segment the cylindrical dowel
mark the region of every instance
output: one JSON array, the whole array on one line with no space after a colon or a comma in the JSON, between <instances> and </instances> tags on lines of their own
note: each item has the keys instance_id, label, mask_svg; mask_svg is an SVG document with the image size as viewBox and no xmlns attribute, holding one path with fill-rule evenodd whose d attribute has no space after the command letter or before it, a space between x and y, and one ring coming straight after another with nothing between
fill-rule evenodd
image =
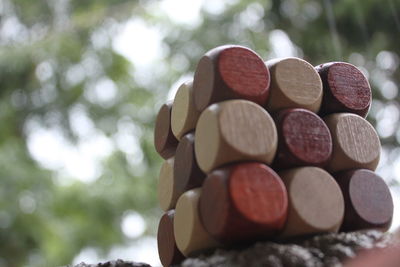
<instances>
[{"instance_id":1,"label":"cylindrical dowel","mask_svg":"<svg viewBox=\"0 0 400 267\"><path fill-rule=\"evenodd\" d=\"M275 124L269 114L263 108L256 104L245 100L230 100L214 104L204 110L199 119L197 124L195 138L195 153L199 167L206 173L224 164L237 161L250 160L254 160L263 162L267 164L271 163L275 155L277 147L277 134Z\"/></svg>"},{"instance_id":2,"label":"cylindrical dowel","mask_svg":"<svg viewBox=\"0 0 400 267\"><path fill-rule=\"evenodd\" d=\"M345 201L345 214L343 223L340 231L353 231L363 229L375 228L385 231L390 227L393 215L393 202L390 191L383 179L373 172L365 169L360 169L337 173L334 176L341 188Z\"/></svg>"},{"instance_id":3,"label":"cylindrical dowel","mask_svg":"<svg viewBox=\"0 0 400 267\"><path fill-rule=\"evenodd\" d=\"M190 189L196 188L201 186L206 176L200 169L197 163L195 155L194 147L195 137L194 133L189 133L182 137L182 138L178 145L175 156L174 170L175 184L177 191L182 193Z\"/></svg>"},{"instance_id":4,"label":"cylindrical dowel","mask_svg":"<svg viewBox=\"0 0 400 267\"><path fill-rule=\"evenodd\" d=\"M245 99L264 105L268 96L270 79L269 72L261 58L253 51L245 47L229 45L215 48L207 52L200 60L197 66L193 81L194 99L196 107L200 112L211 104L225 100L238 98Z\"/></svg>"},{"instance_id":5,"label":"cylindrical dowel","mask_svg":"<svg viewBox=\"0 0 400 267\"><path fill-rule=\"evenodd\" d=\"M274 116L278 132L278 150L273 165L275 169L282 169L301 166L315 166L322 167L326 165L332 154L332 139L328 128L322 119L314 113L305 109L287 109L279 112Z\"/></svg>"},{"instance_id":6,"label":"cylindrical dowel","mask_svg":"<svg viewBox=\"0 0 400 267\"><path fill-rule=\"evenodd\" d=\"M171 114L172 102L169 102L163 105L162 105L158 113L155 124L154 135L154 144L157 152L165 159L167 159L174 156L176 148L178 144L178 140L175 137L172 132L171 125Z\"/></svg>"},{"instance_id":7,"label":"cylindrical dowel","mask_svg":"<svg viewBox=\"0 0 400 267\"><path fill-rule=\"evenodd\" d=\"M339 62L331 62L317 66L316 68L323 82L324 97L320 112L322 116L333 113L344 112L354 113L366 118L372 101L372 95L370 86L367 79L359 69L349 63Z\"/></svg>"},{"instance_id":8,"label":"cylindrical dowel","mask_svg":"<svg viewBox=\"0 0 400 267\"><path fill-rule=\"evenodd\" d=\"M171 119L172 131L177 139L181 139L182 136L195 128L200 112L196 109L194 105L193 92L192 82L186 82L180 86L175 96L172 108Z\"/></svg>"},{"instance_id":9,"label":"cylindrical dowel","mask_svg":"<svg viewBox=\"0 0 400 267\"><path fill-rule=\"evenodd\" d=\"M179 197L184 191L179 191L176 184L176 180L174 177L173 166L174 168L174 157L165 160L161 168L159 177L158 190L158 197L159 203L161 208L165 211L175 208L176 202Z\"/></svg>"},{"instance_id":10,"label":"cylindrical dowel","mask_svg":"<svg viewBox=\"0 0 400 267\"><path fill-rule=\"evenodd\" d=\"M272 169L265 165L260 163L239 163L220 169L215 170L209 174L204 183L202 195L200 199L200 216L204 226L209 233L218 240L223 243L230 244L240 241L247 241L264 239L274 235L281 230L285 223L288 203L286 190L284 185L279 177Z\"/></svg>"},{"instance_id":11,"label":"cylindrical dowel","mask_svg":"<svg viewBox=\"0 0 400 267\"><path fill-rule=\"evenodd\" d=\"M328 232L336 232L341 225L344 214L344 203L343 196L339 187L332 176L324 170L316 167L302 167L279 172L279 175L282 179L286 187L288 194L289 206L287 223L280 237L285 238L304 235Z\"/></svg>"},{"instance_id":12,"label":"cylindrical dowel","mask_svg":"<svg viewBox=\"0 0 400 267\"><path fill-rule=\"evenodd\" d=\"M266 107L269 112L274 112L282 109L291 108L302 108L310 110L313 112L318 112L321 105L323 92L322 89L322 82L318 74L312 65L302 59L296 58L285 58L267 61L266 64L268 66L271 76L270 95L268 99Z\"/></svg>"},{"instance_id":13,"label":"cylindrical dowel","mask_svg":"<svg viewBox=\"0 0 400 267\"><path fill-rule=\"evenodd\" d=\"M179 198L176 206L174 222L174 233L177 246L184 256L192 256L203 251L212 249L220 245L207 233L202 224L199 217L199 212L198 205L201 192L201 188L193 189L186 192Z\"/></svg>"},{"instance_id":14,"label":"cylindrical dowel","mask_svg":"<svg viewBox=\"0 0 400 267\"><path fill-rule=\"evenodd\" d=\"M368 121L357 115L349 113L336 113L324 117L324 120L330 130L333 141L333 151L331 159L327 166L327 170L331 172L336 172L346 170L361 168L375 170L379 162L381 146L379 138L374 128Z\"/></svg>"},{"instance_id":15,"label":"cylindrical dowel","mask_svg":"<svg viewBox=\"0 0 400 267\"><path fill-rule=\"evenodd\" d=\"M174 217L175 211L171 210L165 213L161 218L159 223L157 236L158 250L160 260L163 266L168 267L172 265L178 264L185 258L182 254L178 249L176 245L174 234Z\"/></svg>"}]
</instances>

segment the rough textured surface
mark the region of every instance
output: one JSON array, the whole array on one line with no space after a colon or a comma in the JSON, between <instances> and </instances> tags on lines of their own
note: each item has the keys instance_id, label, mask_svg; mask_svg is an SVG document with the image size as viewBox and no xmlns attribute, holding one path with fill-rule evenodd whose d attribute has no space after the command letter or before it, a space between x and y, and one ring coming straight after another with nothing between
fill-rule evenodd
<instances>
[{"instance_id":1,"label":"rough textured surface","mask_svg":"<svg viewBox=\"0 0 400 267\"><path fill-rule=\"evenodd\" d=\"M394 242L391 235L382 233L374 230L369 230L349 233L331 234L316 236L304 241L294 242L284 244L280 244L272 242L261 242L253 245L247 248L232 250L216 250L212 255L202 255L196 258L189 258L182 262L181 267L243 267L260 267L258 266L268 267L341 267L346 260L353 258L360 252L374 248L383 248ZM73 267L147 267L151 265L141 263L127 262L120 260L96 264L89 264L81 263Z\"/></svg>"},{"instance_id":2,"label":"rough textured surface","mask_svg":"<svg viewBox=\"0 0 400 267\"><path fill-rule=\"evenodd\" d=\"M109 261L104 263L92 264L81 263L77 265L74 266L76 267L152 267L149 265L144 263L140 263L128 261L124 261L119 259L120 260L113 261Z\"/></svg>"},{"instance_id":3,"label":"rough textured surface","mask_svg":"<svg viewBox=\"0 0 400 267\"><path fill-rule=\"evenodd\" d=\"M203 255L197 258L190 258L185 260L181 265L183 267L216 267L220 266L239 267L237 266L256 267L260 266L267 267L279 267L283 266L288 267L294 266L299 267L316 267L343 266L343 262L347 259L354 258L359 251L376 247L385 247L389 242L388 236L377 231L371 230L370 231L349 233L331 234L316 236L306 241L281 244L270 242L257 243L251 247L241 250L218 250L211 255Z\"/></svg>"}]
</instances>

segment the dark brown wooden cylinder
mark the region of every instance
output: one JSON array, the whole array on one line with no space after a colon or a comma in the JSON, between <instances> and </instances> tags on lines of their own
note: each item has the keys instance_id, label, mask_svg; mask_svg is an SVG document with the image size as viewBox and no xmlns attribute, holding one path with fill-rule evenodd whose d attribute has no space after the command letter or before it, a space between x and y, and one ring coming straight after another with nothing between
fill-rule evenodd
<instances>
[{"instance_id":1,"label":"dark brown wooden cylinder","mask_svg":"<svg viewBox=\"0 0 400 267\"><path fill-rule=\"evenodd\" d=\"M167 159L174 156L176 148L178 144L178 141L174 135L172 131L171 124L171 116L172 102L165 103L167 104L162 105L160 109L156 118L155 126L154 131L154 143L156 151L165 159Z\"/></svg>"},{"instance_id":2,"label":"dark brown wooden cylinder","mask_svg":"<svg viewBox=\"0 0 400 267\"><path fill-rule=\"evenodd\" d=\"M178 249L175 242L173 222L175 213L173 209L165 213L161 218L159 223L157 237L158 251L160 260L163 266L169 266L173 265L178 264L185 258L182 254Z\"/></svg>"},{"instance_id":3,"label":"dark brown wooden cylinder","mask_svg":"<svg viewBox=\"0 0 400 267\"><path fill-rule=\"evenodd\" d=\"M274 169L285 169L293 167L306 166L313 166L322 167L326 165L330 158L332 153L332 139L329 129L323 120L313 112L305 109L287 109L279 112L274 116L278 133L278 150L273 165Z\"/></svg>"},{"instance_id":4,"label":"dark brown wooden cylinder","mask_svg":"<svg viewBox=\"0 0 400 267\"><path fill-rule=\"evenodd\" d=\"M370 86L368 80L358 68L348 63L342 62L329 62L317 66L316 69L320 75L323 85L324 94L323 96L323 100L320 111L321 117L332 113L345 112L354 113L364 117L366 117L372 102L372 95Z\"/></svg>"},{"instance_id":5,"label":"dark brown wooden cylinder","mask_svg":"<svg viewBox=\"0 0 400 267\"><path fill-rule=\"evenodd\" d=\"M345 214L343 223L340 231L352 231L371 228L379 229L386 231L391 225L393 214L393 200L389 189L384 180L372 171L366 169L350 170L333 175L339 184L345 200Z\"/></svg>"}]
</instances>

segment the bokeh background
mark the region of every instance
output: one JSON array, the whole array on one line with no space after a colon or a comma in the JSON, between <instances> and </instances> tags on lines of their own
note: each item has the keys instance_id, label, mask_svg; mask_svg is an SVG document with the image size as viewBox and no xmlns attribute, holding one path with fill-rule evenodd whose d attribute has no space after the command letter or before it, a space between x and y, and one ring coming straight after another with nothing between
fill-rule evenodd
<instances>
[{"instance_id":1,"label":"bokeh background","mask_svg":"<svg viewBox=\"0 0 400 267\"><path fill-rule=\"evenodd\" d=\"M120 258L158 264L155 234L161 211L157 206L156 189L161 159L153 149L153 128L155 116L161 104L173 96L180 83L192 77L197 61L208 50L221 44L232 43L250 47L265 59L290 56L302 57L315 65L329 61L347 61L359 67L369 79L373 90L374 101L368 118L377 129L383 145L382 156L378 171L391 187L395 202L395 215L392 230L400 225L400 147L399 106L400 0L270 0L258 1L236 0L140 0L0 0L0 266L57 266L84 261L91 263L104 260Z\"/></svg>"}]
</instances>

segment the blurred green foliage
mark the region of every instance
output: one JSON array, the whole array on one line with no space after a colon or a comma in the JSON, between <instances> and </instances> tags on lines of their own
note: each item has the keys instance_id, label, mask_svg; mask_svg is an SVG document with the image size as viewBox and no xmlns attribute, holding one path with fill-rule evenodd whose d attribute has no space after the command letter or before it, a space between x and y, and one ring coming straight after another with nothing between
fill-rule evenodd
<instances>
[{"instance_id":1,"label":"blurred green foliage","mask_svg":"<svg viewBox=\"0 0 400 267\"><path fill-rule=\"evenodd\" d=\"M202 8L199 23L194 25L178 23L160 11L160 1L94 0L79 1L75 0L1 0L0 5L0 197L0 266L54 266L68 264L83 248L94 247L106 254L112 245L127 243L128 239L121 230L121 221L125 210L138 211L147 221L146 235L154 235L161 211L157 207L156 192L157 178L161 160L153 148L153 123L158 108L166 99L169 88L183 75L192 75L198 60L205 51L221 44L232 43L244 45L254 49L265 59L274 56L270 35L276 29L284 30L296 47L296 53L316 65L328 61L351 61L368 72L375 99L369 118L378 128L386 109L397 113L387 127L381 126L382 142L387 153L386 168L397 159L400 134L398 127L399 97L397 91L399 83L400 2L392 0L364 0L319 1L313 0L221 1L222 12L215 12L210 8ZM105 137L112 145L111 152L100 160L100 172L97 179L91 182L82 182L65 174L60 166L48 166L34 158L30 142L32 134L42 133L44 129L56 129L71 147L91 140L90 132ZM162 37L162 55L160 61L148 70L144 78L139 75L140 65L130 62L113 49L113 39L125 22L132 19L139 20L159 31ZM91 95L90 91L102 79L114 85L117 91L111 102ZM76 110L86 116L92 128L87 136L81 134L73 122ZM127 146L139 145L139 150L131 153L124 150L124 141L118 141L116 135L120 131L133 137L136 143L128 142ZM387 179L393 183L394 174L389 172ZM51 145L41 143L45 152ZM49 150L57 154L63 151Z\"/></svg>"}]
</instances>

